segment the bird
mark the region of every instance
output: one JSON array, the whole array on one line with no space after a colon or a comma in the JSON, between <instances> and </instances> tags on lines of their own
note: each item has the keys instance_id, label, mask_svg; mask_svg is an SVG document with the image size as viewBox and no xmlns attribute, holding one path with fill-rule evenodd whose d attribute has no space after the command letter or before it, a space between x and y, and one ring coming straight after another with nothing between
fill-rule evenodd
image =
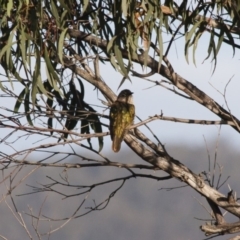
<instances>
[{"instance_id":1,"label":"bird","mask_svg":"<svg viewBox=\"0 0 240 240\"><path fill-rule=\"evenodd\" d=\"M116 101L111 105L110 109L110 113L109 117L110 121L110 134L112 142L112 150L115 152L119 152L119 151L121 147L121 143L127 130L127 129L133 122L135 114L135 107L133 103L133 97L132 94L134 93L127 89L120 91Z\"/></svg>"}]
</instances>

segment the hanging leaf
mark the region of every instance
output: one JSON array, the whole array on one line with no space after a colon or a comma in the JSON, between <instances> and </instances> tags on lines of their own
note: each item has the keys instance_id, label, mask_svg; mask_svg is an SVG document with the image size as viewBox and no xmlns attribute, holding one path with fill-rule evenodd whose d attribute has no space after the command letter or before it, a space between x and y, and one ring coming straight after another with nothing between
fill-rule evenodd
<instances>
[{"instance_id":1,"label":"hanging leaf","mask_svg":"<svg viewBox=\"0 0 240 240\"><path fill-rule=\"evenodd\" d=\"M11 17L11 11L13 8L13 1L12 0L8 0L7 7L7 16L10 17Z\"/></svg>"},{"instance_id":2,"label":"hanging leaf","mask_svg":"<svg viewBox=\"0 0 240 240\"><path fill-rule=\"evenodd\" d=\"M70 131L74 129L77 124L78 120L75 117L76 113L76 109L77 105L76 98L73 97L71 100L70 105L68 112L67 119L65 125L65 129ZM65 142L68 136L68 133L64 133L64 140Z\"/></svg>"},{"instance_id":3,"label":"hanging leaf","mask_svg":"<svg viewBox=\"0 0 240 240\"><path fill-rule=\"evenodd\" d=\"M30 110L30 92L28 88L26 88L26 93L24 101L24 105L26 117L29 124L29 125L33 126L33 125L30 114L31 113Z\"/></svg>"},{"instance_id":4,"label":"hanging leaf","mask_svg":"<svg viewBox=\"0 0 240 240\"><path fill-rule=\"evenodd\" d=\"M90 132L89 123L87 119L83 119L81 122L81 134L86 134L84 133L89 134L90 134ZM92 149L91 138L87 138L88 143L91 149Z\"/></svg>"},{"instance_id":5,"label":"hanging leaf","mask_svg":"<svg viewBox=\"0 0 240 240\"><path fill-rule=\"evenodd\" d=\"M189 48L190 48L192 44L191 39L194 35L194 34L199 27L201 23L200 21L194 24L194 25L189 32L185 34L185 57L188 64L189 64L188 54ZM195 49L193 49L194 51L195 54Z\"/></svg>"},{"instance_id":6,"label":"hanging leaf","mask_svg":"<svg viewBox=\"0 0 240 240\"><path fill-rule=\"evenodd\" d=\"M10 33L9 37L7 41L7 43L0 51L0 63L2 58L2 57L7 51L7 56L6 58L7 64L9 61L11 50L12 45L13 45L17 42L12 42L14 36L15 30L12 30L11 35Z\"/></svg>"},{"instance_id":7,"label":"hanging leaf","mask_svg":"<svg viewBox=\"0 0 240 240\"><path fill-rule=\"evenodd\" d=\"M119 69L121 74L125 77L127 77L128 73L126 68L125 68L122 55L122 50L121 52L119 45L121 44L115 44L114 47L114 51L115 57L119 66L120 66L120 69L118 68Z\"/></svg>"},{"instance_id":8,"label":"hanging leaf","mask_svg":"<svg viewBox=\"0 0 240 240\"><path fill-rule=\"evenodd\" d=\"M96 133L102 133L102 125L100 121L99 116L95 114L89 114L87 118L89 122L91 127L94 131ZM102 137L98 137L99 147L99 153L102 150L103 146L103 137L101 136ZM84 106L91 112L96 112L92 107L87 104Z\"/></svg>"},{"instance_id":9,"label":"hanging leaf","mask_svg":"<svg viewBox=\"0 0 240 240\"><path fill-rule=\"evenodd\" d=\"M217 55L221 47L222 43L224 39L224 29L221 29L220 32L218 42L216 49L216 53Z\"/></svg>"},{"instance_id":10,"label":"hanging leaf","mask_svg":"<svg viewBox=\"0 0 240 240\"><path fill-rule=\"evenodd\" d=\"M62 94L61 90L59 89L58 84L61 86L61 82L53 66L49 57L49 55L47 51L47 49L45 46L44 51L44 56L46 64L46 72L48 79L49 82L53 89L61 94Z\"/></svg>"},{"instance_id":11,"label":"hanging leaf","mask_svg":"<svg viewBox=\"0 0 240 240\"><path fill-rule=\"evenodd\" d=\"M33 75L32 84L32 88L31 95L33 107L34 107L36 99L36 97L38 90L38 81L41 81L40 72L41 65L40 60L40 54L38 49L36 46L35 50L36 48L36 62L34 71Z\"/></svg>"},{"instance_id":12,"label":"hanging leaf","mask_svg":"<svg viewBox=\"0 0 240 240\"><path fill-rule=\"evenodd\" d=\"M86 9L87 9L89 4L89 0L83 0L83 7L82 14L85 13Z\"/></svg>"},{"instance_id":13,"label":"hanging leaf","mask_svg":"<svg viewBox=\"0 0 240 240\"><path fill-rule=\"evenodd\" d=\"M26 89L27 89L27 86L26 88L25 87L19 95L15 104L14 111L14 113L18 113L20 107L24 99L24 97L27 91Z\"/></svg>"},{"instance_id":14,"label":"hanging leaf","mask_svg":"<svg viewBox=\"0 0 240 240\"><path fill-rule=\"evenodd\" d=\"M59 23L60 17L59 19L58 9L54 2L55 1L50 1L51 5L52 11L51 11L53 15L58 26L59 28L60 25L60 21Z\"/></svg>"},{"instance_id":15,"label":"hanging leaf","mask_svg":"<svg viewBox=\"0 0 240 240\"><path fill-rule=\"evenodd\" d=\"M234 39L231 34L229 30L226 26L227 25L223 24L223 27L226 34L230 43L230 46L232 46L233 52L233 57L235 54L235 44Z\"/></svg>"},{"instance_id":16,"label":"hanging leaf","mask_svg":"<svg viewBox=\"0 0 240 240\"><path fill-rule=\"evenodd\" d=\"M48 124L48 129L52 129L53 127L53 119L54 118L50 117L48 119L47 126ZM50 131L50 135L54 134L53 133L53 131Z\"/></svg>"},{"instance_id":17,"label":"hanging leaf","mask_svg":"<svg viewBox=\"0 0 240 240\"><path fill-rule=\"evenodd\" d=\"M68 28L65 28L61 33L60 38L59 36L58 47L58 52L59 60L64 67L63 56L63 50L64 40L66 33L68 30Z\"/></svg>"}]
</instances>

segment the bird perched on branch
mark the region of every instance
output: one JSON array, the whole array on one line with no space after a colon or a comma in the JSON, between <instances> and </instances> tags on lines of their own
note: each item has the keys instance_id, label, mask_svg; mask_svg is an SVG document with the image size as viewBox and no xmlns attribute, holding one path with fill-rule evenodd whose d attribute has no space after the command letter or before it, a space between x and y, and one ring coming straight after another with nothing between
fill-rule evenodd
<instances>
[{"instance_id":1,"label":"bird perched on branch","mask_svg":"<svg viewBox=\"0 0 240 240\"><path fill-rule=\"evenodd\" d=\"M112 149L114 152L118 152L120 150L121 146L121 142L122 142L127 129L133 122L135 114L135 107L133 103L133 99L132 94L133 94L130 90L126 89L120 92L118 96L116 101L111 105L110 112L110 133L112 141Z\"/></svg>"}]
</instances>

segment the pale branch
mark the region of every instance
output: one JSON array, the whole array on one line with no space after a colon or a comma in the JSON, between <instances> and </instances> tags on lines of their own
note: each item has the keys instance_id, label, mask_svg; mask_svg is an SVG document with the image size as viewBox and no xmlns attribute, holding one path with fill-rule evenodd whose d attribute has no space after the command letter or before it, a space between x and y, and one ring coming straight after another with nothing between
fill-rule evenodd
<instances>
[{"instance_id":1,"label":"pale branch","mask_svg":"<svg viewBox=\"0 0 240 240\"><path fill-rule=\"evenodd\" d=\"M105 166L113 167L122 168L145 169L154 170L158 170L160 169L153 166L152 166L141 164L125 164L117 162L108 162L88 163L64 163L60 164L54 163L42 163L42 159L41 162L31 161L24 160L24 161L6 157L9 160L0 160L0 164L5 164L14 163L18 165L28 165L46 167L54 167L70 169L71 168L78 168L99 167L107 167Z\"/></svg>"},{"instance_id":2,"label":"pale branch","mask_svg":"<svg viewBox=\"0 0 240 240\"><path fill-rule=\"evenodd\" d=\"M235 126L234 122L233 121L217 120L205 120L187 119L179 118L163 116L164 115L154 115L156 116L151 116L147 119L135 124L131 125L128 129L133 129L146 124L147 123L157 120L162 120L176 122L189 124L193 124L210 125L226 125Z\"/></svg>"},{"instance_id":3,"label":"pale branch","mask_svg":"<svg viewBox=\"0 0 240 240\"><path fill-rule=\"evenodd\" d=\"M26 154L28 154L37 150L41 149L45 149L57 146L65 145L67 144L74 143L87 149L90 150L95 153L100 154L100 153L92 148L88 147L83 144L79 143L85 139L81 138L79 139L69 140L66 142L49 143L40 145L32 148L25 149L21 151L15 151L17 152L10 155L7 157L4 156L3 159L8 158L12 159L16 156ZM21 161L25 161L25 157L23 160L19 160Z\"/></svg>"},{"instance_id":4,"label":"pale branch","mask_svg":"<svg viewBox=\"0 0 240 240\"><path fill-rule=\"evenodd\" d=\"M41 205L41 206L38 213L38 217L35 225L35 223L34 222L32 217L31 221L32 219L32 226L36 234L40 240L41 240L41 235L43 235L39 233L39 228L38 230L39 226L39 223L40 217L42 214L42 212L43 206L47 198L47 196L46 196L42 204ZM32 215L33 215L33 211L31 207L28 206L28 208Z\"/></svg>"},{"instance_id":5,"label":"pale branch","mask_svg":"<svg viewBox=\"0 0 240 240\"><path fill-rule=\"evenodd\" d=\"M159 145L160 143L161 145L161 142L157 136L156 133L154 133L152 129L146 124L143 126L145 126L155 139ZM142 120L140 117L136 116L139 121L143 121Z\"/></svg>"},{"instance_id":6,"label":"pale branch","mask_svg":"<svg viewBox=\"0 0 240 240\"><path fill-rule=\"evenodd\" d=\"M5 199L5 202L7 206L11 212L12 214L18 222L26 232L29 238L29 239L33 239L33 238L23 218L21 213L15 210L15 209L13 210L8 202Z\"/></svg>"},{"instance_id":7,"label":"pale branch","mask_svg":"<svg viewBox=\"0 0 240 240\"><path fill-rule=\"evenodd\" d=\"M106 132L101 133L85 134L87 133L82 134L69 130L65 130L50 128L44 128L33 126L15 125L16 126L12 125L4 124L1 122L0 123L0 128L9 128L11 129L24 131L28 132L32 134L38 134L41 132L50 132L63 133L67 133L75 136L82 137L85 139L90 138L104 136L108 135L107 134ZM50 135L51 134L47 135L50 136Z\"/></svg>"},{"instance_id":8,"label":"pale branch","mask_svg":"<svg viewBox=\"0 0 240 240\"><path fill-rule=\"evenodd\" d=\"M170 88L163 84L163 83L172 84L172 83L165 80L158 81L152 80L145 78L143 78L143 80L152 82L153 83L157 86L160 86L172 92L181 97L185 98L189 100L195 100L190 97L179 92L174 88L176 87Z\"/></svg>"},{"instance_id":9,"label":"pale branch","mask_svg":"<svg viewBox=\"0 0 240 240\"><path fill-rule=\"evenodd\" d=\"M84 139L96 137L105 136L109 134L108 132L101 133L85 134L87 133L83 134L78 133L75 131L66 130L51 128L52 129L47 128L43 128L34 126L14 125L5 124L2 122L0 122L0 127L6 128L13 129L16 131L25 131L31 134L37 134L45 132L63 133L67 133L74 136L83 137ZM191 124L212 125L226 125L235 126L234 122L232 121L228 121L222 120L218 121L214 120L206 120L186 119L171 117L169 117L161 115L154 115L156 116L151 116L147 119L140 122L136 124L131 125L128 129L133 129L146 124L152 121L159 120L171 121L175 122ZM1 142L4 142L6 140L6 136L5 138L1 139ZM12 133L7 135L7 137L11 137ZM50 136L50 134L48 135L45 134L44 136ZM108 126L105 123L104 126ZM106 114L104 116L107 118ZM12 119L11 120L15 123ZM96 114L99 115L101 114Z\"/></svg>"},{"instance_id":10,"label":"pale branch","mask_svg":"<svg viewBox=\"0 0 240 240\"><path fill-rule=\"evenodd\" d=\"M85 156L81 155L78 152L77 154L73 148L71 148L72 150L72 152L65 152L57 150L53 151L43 150L36 150L36 152L43 153L47 153L52 155L50 156L61 155L67 155L68 157L72 156L77 157L83 161L86 161L98 163L102 163L102 161L97 159L91 158L89 158ZM103 160L107 162L110 162L110 160L106 157L102 155L100 155L100 154L101 153L95 152L99 154L96 154L99 155ZM44 158L43 158L38 162L42 162L50 158L48 157ZM58 160L59 161L55 162L53 163L57 163L60 161Z\"/></svg>"},{"instance_id":11,"label":"pale branch","mask_svg":"<svg viewBox=\"0 0 240 240\"><path fill-rule=\"evenodd\" d=\"M220 189L228 180L230 177L229 175L219 186L217 185L216 189Z\"/></svg>"},{"instance_id":12,"label":"pale branch","mask_svg":"<svg viewBox=\"0 0 240 240\"><path fill-rule=\"evenodd\" d=\"M231 234L236 233L240 231L240 221L233 223L225 223L217 225L212 225L208 224L200 226L200 228L205 234L207 236L215 234Z\"/></svg>"},{"instance_id":13,"label":"pale branch","mask_svg":"<svg viewBox=\"0 0 240 240\"><path fill-rule=\"evenodd\" d=\"M195 174L189 169L178 161L171 157L166 153L162 150L162 156L157 155L143 146L142 144L138 142L136 138L130 135L126 135L125 140L126 142L135 153L148 162L157 167L168 173L172 176L184 182L194 189L202 195L209 199L217 205L221 207L227 211L240 218L240 205L236 202L233 204L229 204L227 197L222 194L204 182L201 176Z\"/></svg>"},{"instance_id":14,"label":"pale branch","mask_svg":"<svg viewBox=\"0 0 240 240\"><path fill-rule=\"evenodd\" d=\"M211 199L206 198L207 201L212 210L216 221L215 225L223 224L227 222L225 220L220 209L217 204L210 200Z\"/></svg>"},{"instance_id":15,"label":"pale branch","mask_svg":"<svg viewBox=\"0 0 240 240\"><path fill-rule=\"evenodd\" d=\"M134 132L137 138L143 142L158 154L161 156L163 152L163 150L162 152L163 149L166 154L165 148L164 150L164 145L160 143L160 140L158 146L148 138L141 132L140 132L136 127Z\"/></svg>"},{"instance_id":16,"label":"pale branch","mask_svg":"<svg viewBox=\"0 0 240 240\"><path fill-rule=\"evenodd\" d=\"M146 161L168 173L172 176L184 182L191 187L204 196L216 206L222 207L222 208L236 216L240 217L240 205L236 202L233 204L229 204L226 197L222 194L204 182L201 176L199 176L193 173L186 167L178 161L168 155L165 149L161 149L160 145L157 154L150 150L143 145L134 137L127 134L124 140L134 152ZM189 95L193 99L209 109L220 117L225 121L229 121L238 122L239 120L234 117L203 92L187 81L176 74L167 59L166 57L164 60L167 64L168 68L161 64L159 73L168 79L181 90ZM71 69L77 74L98 88L111 102L117 98L104 82L97 80L85 71L73 64L69 59L65 57L64 60L67 67ZM138 59L134 61L143 65L147 62L147 66L156 71L157 74L159 65L156 60L150 57L146 61L146 57L142 54L138 54ZM99 41L98 37L92 36L85 36L81 38L82 33L77 30L79 39L90 42L105 50L107 42L103 40ZM123 56L124 58L128 58L126 50L122 50ZM219 216L217 221L221 222L221 214L216 212ZM234 124L234 129L238 130Z\"/></svg>"},{"instance_id":17,"label":"pale branch","mask_svg":"<svg viewBox=\"0 0 240 240\"><path fill-rule=\"evenodd\" d=\"M157 190L159 190L159 191L163 190L170 191L177 189L188 187L188 185L186 184L184 185L183 185L175 187L163 187Z\"/></svg>"},{"instance_id":18,"label":"pale branch","mask_svg":"<svg viewBox=\"0 0 240 240\"><path fill-rule=\"evenodd\" d=\"M174 77L170 76L169 77L173 84L175 84L179 89L183 91L200 104L204 106L217 115L223 120L227 121L236 122L232 127L239 132L238 125L240 122L236 117L231 114L222 107L207 95L189 82L181 77L176 73L174 73Z\"/></svg>"},{"instance_id":19,"label":"pale branch","mask_svg":"<svg viewBox=\"0 0 240 240\"><path fill-rule=\"evenodd\" d=\"M14 189L15 189L23 182L40 167L38 166L36 167L29 172L24 176L14 185L13 181L20 171L22 170L23 166L16 166L13 171L7 176L3 179L1 183L9 179L9 185L7 189L7 193L5 193L3 198L0 202L3 200L5 200L8 195L10 195L12 202L15 208L16 213L17 211L17 209L12 197L12 195L11 195Z\"/></svg>"}]
</instances>

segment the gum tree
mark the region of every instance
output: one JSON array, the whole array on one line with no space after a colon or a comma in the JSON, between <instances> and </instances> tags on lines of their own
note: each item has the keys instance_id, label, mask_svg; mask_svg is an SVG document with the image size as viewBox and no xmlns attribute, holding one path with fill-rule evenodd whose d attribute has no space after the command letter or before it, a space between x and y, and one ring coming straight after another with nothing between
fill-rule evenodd
<instances>
[{"instance_id":1,"label":"gum tree","mask_svg":"<svg viewBox=\"0 0 240 240\"><path fill-rule=\"evenodd\" d=\"M212 98L192 84L190 80L184 78L184 72L176 72L168 57L169 53L179 38L185 38L184 53L186 61L195 61L196 49L201 48L207 51L206 59L210 58L213 63L213 75L217 63L218 55L223 45L230 45L234 55L239 49L238 39L240 32L240 3L236 1L168 1L112 1L108 0L92 1L59 0L49 1L4 1L0 2L0 25L1 103L0 124L2 132L1 139L1 164L2 178L1 183L9 185L1 201L10 198L15 207L14 190L39 168L58 168L60 173L64 169L65 173L77 168L81 173L90 168L119 169L129 173L116 178L110 177L106 180L90 183L86 185L72 183L66 175L48 177L48 182L37 186L31 184L31 194L49 191L66 198L82 197L81 205L75 206L75 212L69 217L61 219L67 222L94 211L104 209L115 194L130 178L145 178L162 181L175 178L192 188L206 199L212 211L212 224L203 224L200 229L207 235L219 235L239 232L240 222L227 223L222 213L223 209L234 216L240 217L240 206L232 191L226 196L219 191L208 174L197 174L169 154L161 142L161 136L154 136L154 130L149 129L155 138L154 142L138 128L156 120L202 125L227 125L239 132L240 120L232 114L228 107L222 107ZM140 157L141 163L123 163L115 161L102 151L111 147L103 141L109 133L108 111L104 112L116 99L116 95L111 87L110 80L102 77L101 72L102 66L115 69L117 76L121 75L121 80L117 81L110 77L116 87L123 86L134 77L140 81L150 81L149 85L166 87L180 98L186 98L197 103L215 114L220 120L199 120L174 118L157 113L147 119L137 122L127 129L124 140L133 154ZM86 196L99 187L106 186L114 182L119 184L104 200L96 201L93 207L81 211L86 200ZM99 106L94 106L85 99L90 95ZM199 41L203 36L208 38L208 45L202 45ZM33 170L27 173L23 172L25 166L34 166ZM39 155L39 160L31 160L34 153ZM78 159L77 163L68 162L71 157ZM93 93L86 87L89 83L94 89ZM23 140L29 143L20 146L16 145ZM160 80L149 80L153 75ZM42 217L30 214L34 218L40 219ZM160 176L159 172L164 172L165 176ZM36 230L40 240L42 235ZM13 211L19 213L17 207ZM9 99L8 103L3 99Z\"/></svg>"}]
</instances>

